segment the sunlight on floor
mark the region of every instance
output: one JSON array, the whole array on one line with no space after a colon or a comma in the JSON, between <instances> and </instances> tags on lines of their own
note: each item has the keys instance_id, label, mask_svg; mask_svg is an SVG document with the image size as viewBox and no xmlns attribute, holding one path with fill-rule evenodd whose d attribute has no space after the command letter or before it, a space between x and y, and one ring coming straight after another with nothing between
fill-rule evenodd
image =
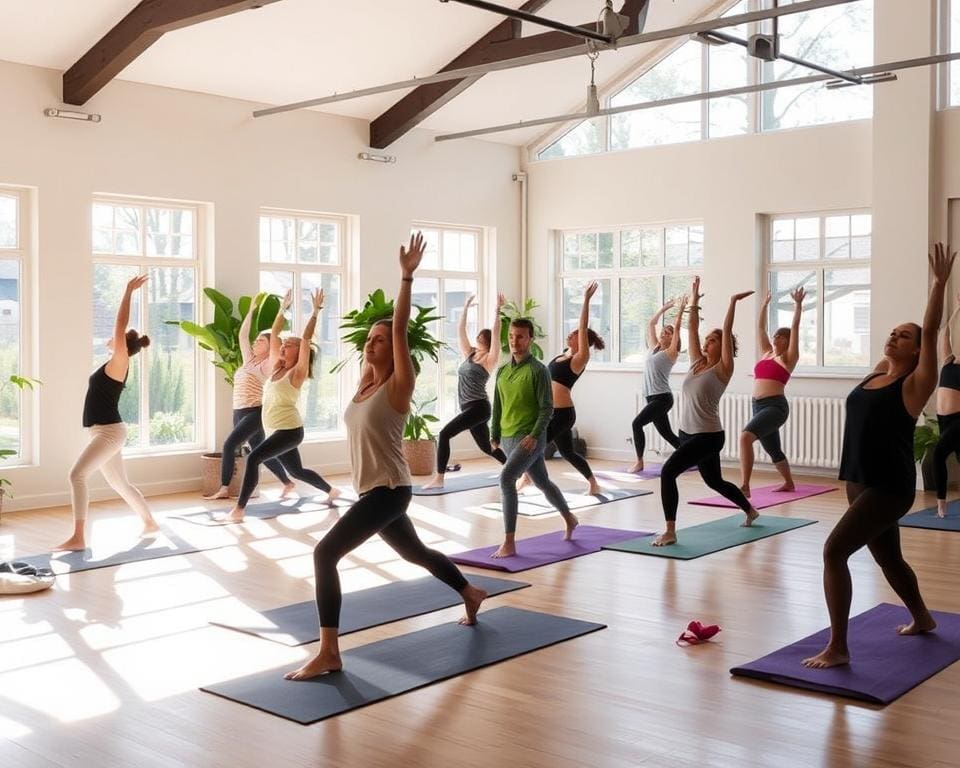
<instances>
[{"instance_id":1,"label":"sunlight on floor","mask_svg":"<svg viewBox=\"0 0 960 768\"><path fill-rule=\"evenodd\" d=\"M0 739L14 739L20 737L26 736L32 733L31 729L19 723L4 717L0 715Z\"/></svg>"},{"instance_id":2,"label":"sunlight on floor","mask_svg":"<svg viewBox=\"0 0 960 768\"><path fill-rule=\"evenodd\" d=\"M0 695L16 704L30 708L65 723L75 722L116 711L120 707L121 701L104 681L99 678L83 663L76 659L65 659L50 663L37 665L0 675Z\"/></svg>"}]
</instances>

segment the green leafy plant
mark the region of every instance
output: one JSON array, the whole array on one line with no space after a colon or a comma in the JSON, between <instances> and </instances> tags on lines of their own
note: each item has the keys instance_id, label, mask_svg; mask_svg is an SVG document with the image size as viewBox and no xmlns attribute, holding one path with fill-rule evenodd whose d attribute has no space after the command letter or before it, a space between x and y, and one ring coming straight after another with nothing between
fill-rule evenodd
<instances>
[{"instance_id":1,"label":"green leafy plant","mask_svg":"<svg viewBox=\"0 0 960 768\"><path fill-rule=\"evenodd\" d=\"M8 386L12 385L16 387L20 390L28 389L33 390L36 385L43 385L40 380L28 377L23 377L16 374L11 374L6 381L0 384L0 390L5 390ZM14 497L5 487L11 487L12 483L9 479L0 477L0 503L4 496ZM0 459L5 459L9 457L18 455L18 451L10 449L0 449Z\"/></svg>"},{"instance_id":2,"label":"green leafy plant","mask_svg":"<svg viewBox=\"0 0 960 768\"><path fill-rule=\"evenodd\" d=\"M500 340L502 352L509 353L509 330L511 322L515 319L524 318L530 320L534 327L534 335L531 350L532 355L538 359L543 359L544 353L537 340L546 338L546 333L533 315L533 311L539 306L537 301L527 298L522 306L514 302L506 302L501 309L501 325Z\"/></svg>"},{"instance_id":3,"label":"green leafy plant","mask_svg":"<svg viewBox=\"0 0 960 768\"><path fill-rule=\"evenodd\" d=\"M914 431L913 448L915 461L922 463L928 451L933 451L939 441L940 436L939 427L936 419L932 419L923 413L923 423L916 426Z\"/></svg>"},{"instance_id":4,"label":"green leafy plant","mask_svg":"<svg viewBox=\"0 0 960 768\"><path fill-rule=\"evenodd\" d=\"M412 402L412 406L404 427L404 439L411 440L431 440L435 437L429 428L429 424L439 422L438 416L427 413L423 410L436 401L438 397L433 397L424 401L418 401L414 398Z\"/></svg>"},{"instance_id":5,"label":"green leafy plant","mask_svg":"<svg viewBox=\"0 0 960 768\"><path fill-rule=\"evenodd\" d=\"M270 329L280 309L281 298L273 294L261 293L254 297L242 296L238 299L236 307L240 317L234 316L234 302L225 295L213 288L205 288L203 292L214 305L214 321L202 326L187 320L167 320L166 324L179 326L182 330L195 338L200 347L214 353L213 365L223 371L225 380L232 386L235 374L243 364L239 340L240 325L249 311L254 313L251 324L250 341L254 340L259 333Z\"/></svg>"},{"instance_id":6,"label":"green leafy plant","mask_svg":"<svg viewBox=\"0 0 960 768\"><path fill-rule=\"evenodd\" d=\"M363 350L370 330L377 322L392 318L394 310L394 301L386 299L383 290L379 289L369 295L362 309L351 311L343 317L340 329L346 331L341 340L354 351L332 367L331 372L336 373L353 359L362 360ZM413 305L417 312L412 314L408 324L408 342L416 373L419 374L422 363L428 359L439 362L439 351L445 345L430 332L430 324L442 318L433 314L435 308Z\"/></svg>"}]
</instances>

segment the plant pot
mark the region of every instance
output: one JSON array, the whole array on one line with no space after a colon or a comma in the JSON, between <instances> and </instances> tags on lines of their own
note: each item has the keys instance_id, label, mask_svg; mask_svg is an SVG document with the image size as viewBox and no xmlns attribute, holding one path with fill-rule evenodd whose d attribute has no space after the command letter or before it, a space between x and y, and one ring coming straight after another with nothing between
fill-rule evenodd
<instances>
[{"instance_id":1,"label":"plant pot","mask_svg":"<svg viewBox=\"0 0 960 768\"><path fill-rule=\"evenodd\" d=\"M434 440L413 440L403 439L403 451L412 475L432 475L436 467L436 449Z\"/></svg>"},{"instance_id":2,"label":"plant pot","mask_svg":"<svg viewBox=\"0 0 960 768\"><path fill-rule=\"evenodd\" d=\"M222 457L220 452L202 454L201 460L202 462L201 471L202 486L201 492L204 496L214 494L221 486L220 480ZM229 494L234 497L239 495L245 468L245 456L237 456L234 463L234 471L229 484Z\"/></svg>"}]
</instances>

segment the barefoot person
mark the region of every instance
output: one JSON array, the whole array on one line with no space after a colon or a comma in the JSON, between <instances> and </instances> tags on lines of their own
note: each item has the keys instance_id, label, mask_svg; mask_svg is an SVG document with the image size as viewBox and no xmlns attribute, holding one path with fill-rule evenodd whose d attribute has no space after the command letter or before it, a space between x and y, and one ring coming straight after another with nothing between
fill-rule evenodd
<instances>
[{"instance_id":1,"label":"barefoot person","mask_svg":"<svg viewBox=\"0 0 960 768\"><path fill-rule=\"evenodd\" d=\"M946 463L949 456L953 454L960 458L960 365L957 361L952 345L950 325L960 311L960 293L957 297L958 305L941 330L938 351L940 372L936 398L939 439L933 452L933 468L937 498L937 515L942 518L946 515L948 475Z\"/></svg>"},{"instance_id":2,"label":"barefoot person","mask_svg":"<svg viewBox=\"0 0 960 768\"><path fill-rule=\"evenodd\" d=\"M562 492L549 478L544 461L547 427L553 411L550 376L546 367L530 353L534 330L532 322L524 317L512 320L509 330L510 361L500 367L497 373L491 425L492 444L496 448L502 446L507 458L500 477L505 537L502 546L490 556L498 559L516 554L515 538L518 510L517 482L525 471L554 507L558 509L566 524L565 537L569 541L578 523L577 518L571 513Z\"/></svg>"},{"instance_id":3,"label":"barefoot person","mask_svg":"<svg viewBox=\"0 0 960 768\"><path fill-rule=\"evenodd\" d=\"M292 292L288 291L271 329L269 344L269 357L267 366L271 373L264 386L262 418L264 427L270 434L248 454L241 491L235 506L223 521L228 522L243 522L246 505L259 483L259 467L271 459L276 458L288 474L325 492L331 502L340 495L339 490L331 487L318 473L303 466L299 448L304 438L303 418L299 408L301 390L305 381L313 376L314 352L312 340L320 311L323 307L324 295L320 288L312 294L312 313L300 338L291 336L281 341L279 335L285 321L284 314L292 302Z\"/></svg>"},{"instance_id":4,"label":"barefoot person","mask_svg":"<svg viewBox=\"0 0 960 768\"><path fill-rule=\"evenodd\" d=\"M686 300L684 296L673 326L665 325L658 333L658 323L668 310L674 307L674 301L667 302L649 321L647 329L647 340L648 352L644 366L644 391L646 404L632 422L632 429L637 461L628 471L632 473L642 472L644 468L645 439L644 428L646 424L652 423L661 436L675 449L681 444L670 424L668 416L674 402L669 382L669 375L679 355L681 347L681 321Z\"/></svg>"},{"instance_id":5,"label":"barefoot person","mask_svg":"<svg viewBox=\"0 0 960 768\"><path fill-rule=\"evenodd\" d=\"M142 535L147 536L157 532L159 528L141 492L130 483L126 475L122 454L127 435L127 429L119 412L119 402L128 375L130 358L149 345L150 340L133 329L127 330L132 296L149 279L145 274L134 278L127 284L116 318L113 336L106 343L112 357L90 376L84 404L82 425L89 429L90 441L77 460L70 472L71 498L74 521L74 533L69 539L58 546L56 550L78 551L86 549L86 524L89 502L88 479L98 468L108 483L140 517L143 523Z\"/></svg>"},{"instance_id":6,"label":"barefoot person","mask_svg":"<svg viewBox=\"0 0 960 768\"><path fill-rule=\"evenodd\" d=\"M839 478L845 480L849 507L826 540L823 551L825 596L830 618L830 640L819 654L803 660L804 667L825 668L850 663L847 633L853 587L847 559L866 545L889 583L911 613L912 621L896 629L902 636L932 631L937 626L922 598L916 576L902 555L898 520L909 511L915 498L916 468L913 453L913 436L916 420L937 385L936 335L942 316L945 289L956 254L938 242L929 263L933 278L922 328L911 322L894 327L885 343L883 360L847 397L843 445Z\"/></svg>"},{"instance_id":7,"label":"barefoot person","mask_svg":"<svg viewBox=\"0 0 960 768\"><path fill-rule=\"evenodd\" d=\"M263 298L262 293L250 308L243 320L239 332L239 344L243 363L234 376L233 399L233 429L223 444L221 460L221 487L214 493L203 498L210 499L224 499L229 497L229 485L233 476L236 453L246 443L254 450L265 438L262 423L262 407L263 385L270 374L270 336L268 332L261 333L251 344L250 331L254 309ZM283 484L282 498L286 498L295 488L279 460L272 458L263 463Z\"/></svg>"},{"instance_id":8,"label":"barefoot person","mask_svg":"<svg viewBox=\"0 0 960 768\"><path fill-rule=\"evenodd\" d=\"M458 369L458 397L460 414L451 420L439 433L437 447L437 472L422 489L442 488L450 454L450 440L465 430L469 430L480 450L497 460L501 464L505 463L506 457L502 450L491 448L488 422L491 415L491 407L486 388L491 373L496 369L500 356L501 308L505 302L503 295L499 293L491 329L481 329L476 338L476 346L472 346L467 335L467 314L475 299L474 294L467 297L458 327L460 350L465 359Z\"/></svg>"},{"instance_id":9,"label":"barefoot person","mask_svg":"<svg viewBox=\"0 0 960 768\"><path fill-rule=\"evenodd\" d=\"M680 419L680 446L665 462L661 475L661 491L667 530L652 541L654 547L677 543L676 520L679 499L677 477L695 464L708 486L736 504L747 515L743 526L750 526L759 515L737 486L722 478L720 454L725 442L725 433L719 417L719 403L733 373L737 346L733 328L737 302L751 295L753 291L736 294L731 297L722 329L714 329L708 334L702 347L699 336L699 319L700 279L698 275L693 281L688 332L690 368L683 382L683 394L686 405Z\"/></svg>"},{"instance_id":10,"label":"barefoot person","mask_svg":"<svg viewBox=\"0 0 960 768\"><path fill-rule=\"evenodd\" d=\"M469 584L457 567L442 553L426 548L406 512L412 498L411 476L402 449L403 430L415 384L415 374L408 344L408 326L413 276L423 257L424 241L419 232L399 254L402 279L392 321L380 321L370 330L364 349L364 365L359 388L345 411L352 479L360 498L327 533L314 550L317 601L321 632L321 645L317 654L300 668L284 676L289 680L304 680L343 668L337 639L342 598L337 566L340 559L377 533L405 560L423 567L464 597L465 614L460 624L476 624L477 611L487 593Z\"/></svg>"},{"instance_id":11,"label":"barefoot person","mask_svg":"<svg viewBox=\"0 0 960 768\"><path fill-rule=\"evenodd\" d=\"M788 460L782 449L779 432L789 415L789 404L783 392L799 360L799 331L805 290L801 287L790 293L795 304L791 328L779 328L774 334L772 343L766 332L767 315L772 295L768 292L761 306L758 323L758 343L762 356L755 366L752 408L752 419L745 425L740 438L741 488L745 496L750 497L750 484L754 463L754 444L758 439L784 481L775 491L792 492L795 488Z\"/></svg>"}]
</instances>

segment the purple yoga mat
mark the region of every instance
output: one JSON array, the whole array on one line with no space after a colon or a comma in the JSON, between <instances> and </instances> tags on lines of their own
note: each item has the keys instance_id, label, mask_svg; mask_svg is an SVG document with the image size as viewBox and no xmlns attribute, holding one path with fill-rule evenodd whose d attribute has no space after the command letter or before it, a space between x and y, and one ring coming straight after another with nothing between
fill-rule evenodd
<instances>
[{"instance_id":1,"label":"purple yoga mat","mask_svg":"<svg viewBox=\"0 0 960 768\"><path fill-rule=\"evenodd\" d=\"M884 603L850 619L848 642L851 654L851 664L820 670L803 667L801 661L820 652L829 640L829 629L823 630L744 666L731 669L732 674L886 705L960 658L960 614L932 611L938 626L934 633L905 637L897 634L896 627L911 620L909 612L903 607Z\"/></svg>"},{"instance_id":2,"label":"purple yoga mat","mask_svg":"<svg viewBox=\"0 0 960 768\"><path fill-rule=\"evenodd\" d=\"M835 487L806 484L797 484L795 490L791 492L774 492L775 486L769 486L753 489L750 499L755 509L760 510L765 508L835 491ZM729 508L736 508L736 504L721 496L713 496L688 502L694 505Z\"/></svg>"},{"instance_id":3,"label":"purple yoga mat","mask_svg":"<svg viewBox=\"0 0 960 768\"><path fill-rule=\"evenodd\" d=\"M653 534L649 532L607 528L594 526L580 525L575 531L572 541L563 541L563 531L559 531L516 541L518 554L509 558L495 559L489 556L498 549L496 545L466 551L449 556L453 561L460 564L510 572L518 572L600 551L603 545L615 543Z\"/></svg>"}]
</instances>

